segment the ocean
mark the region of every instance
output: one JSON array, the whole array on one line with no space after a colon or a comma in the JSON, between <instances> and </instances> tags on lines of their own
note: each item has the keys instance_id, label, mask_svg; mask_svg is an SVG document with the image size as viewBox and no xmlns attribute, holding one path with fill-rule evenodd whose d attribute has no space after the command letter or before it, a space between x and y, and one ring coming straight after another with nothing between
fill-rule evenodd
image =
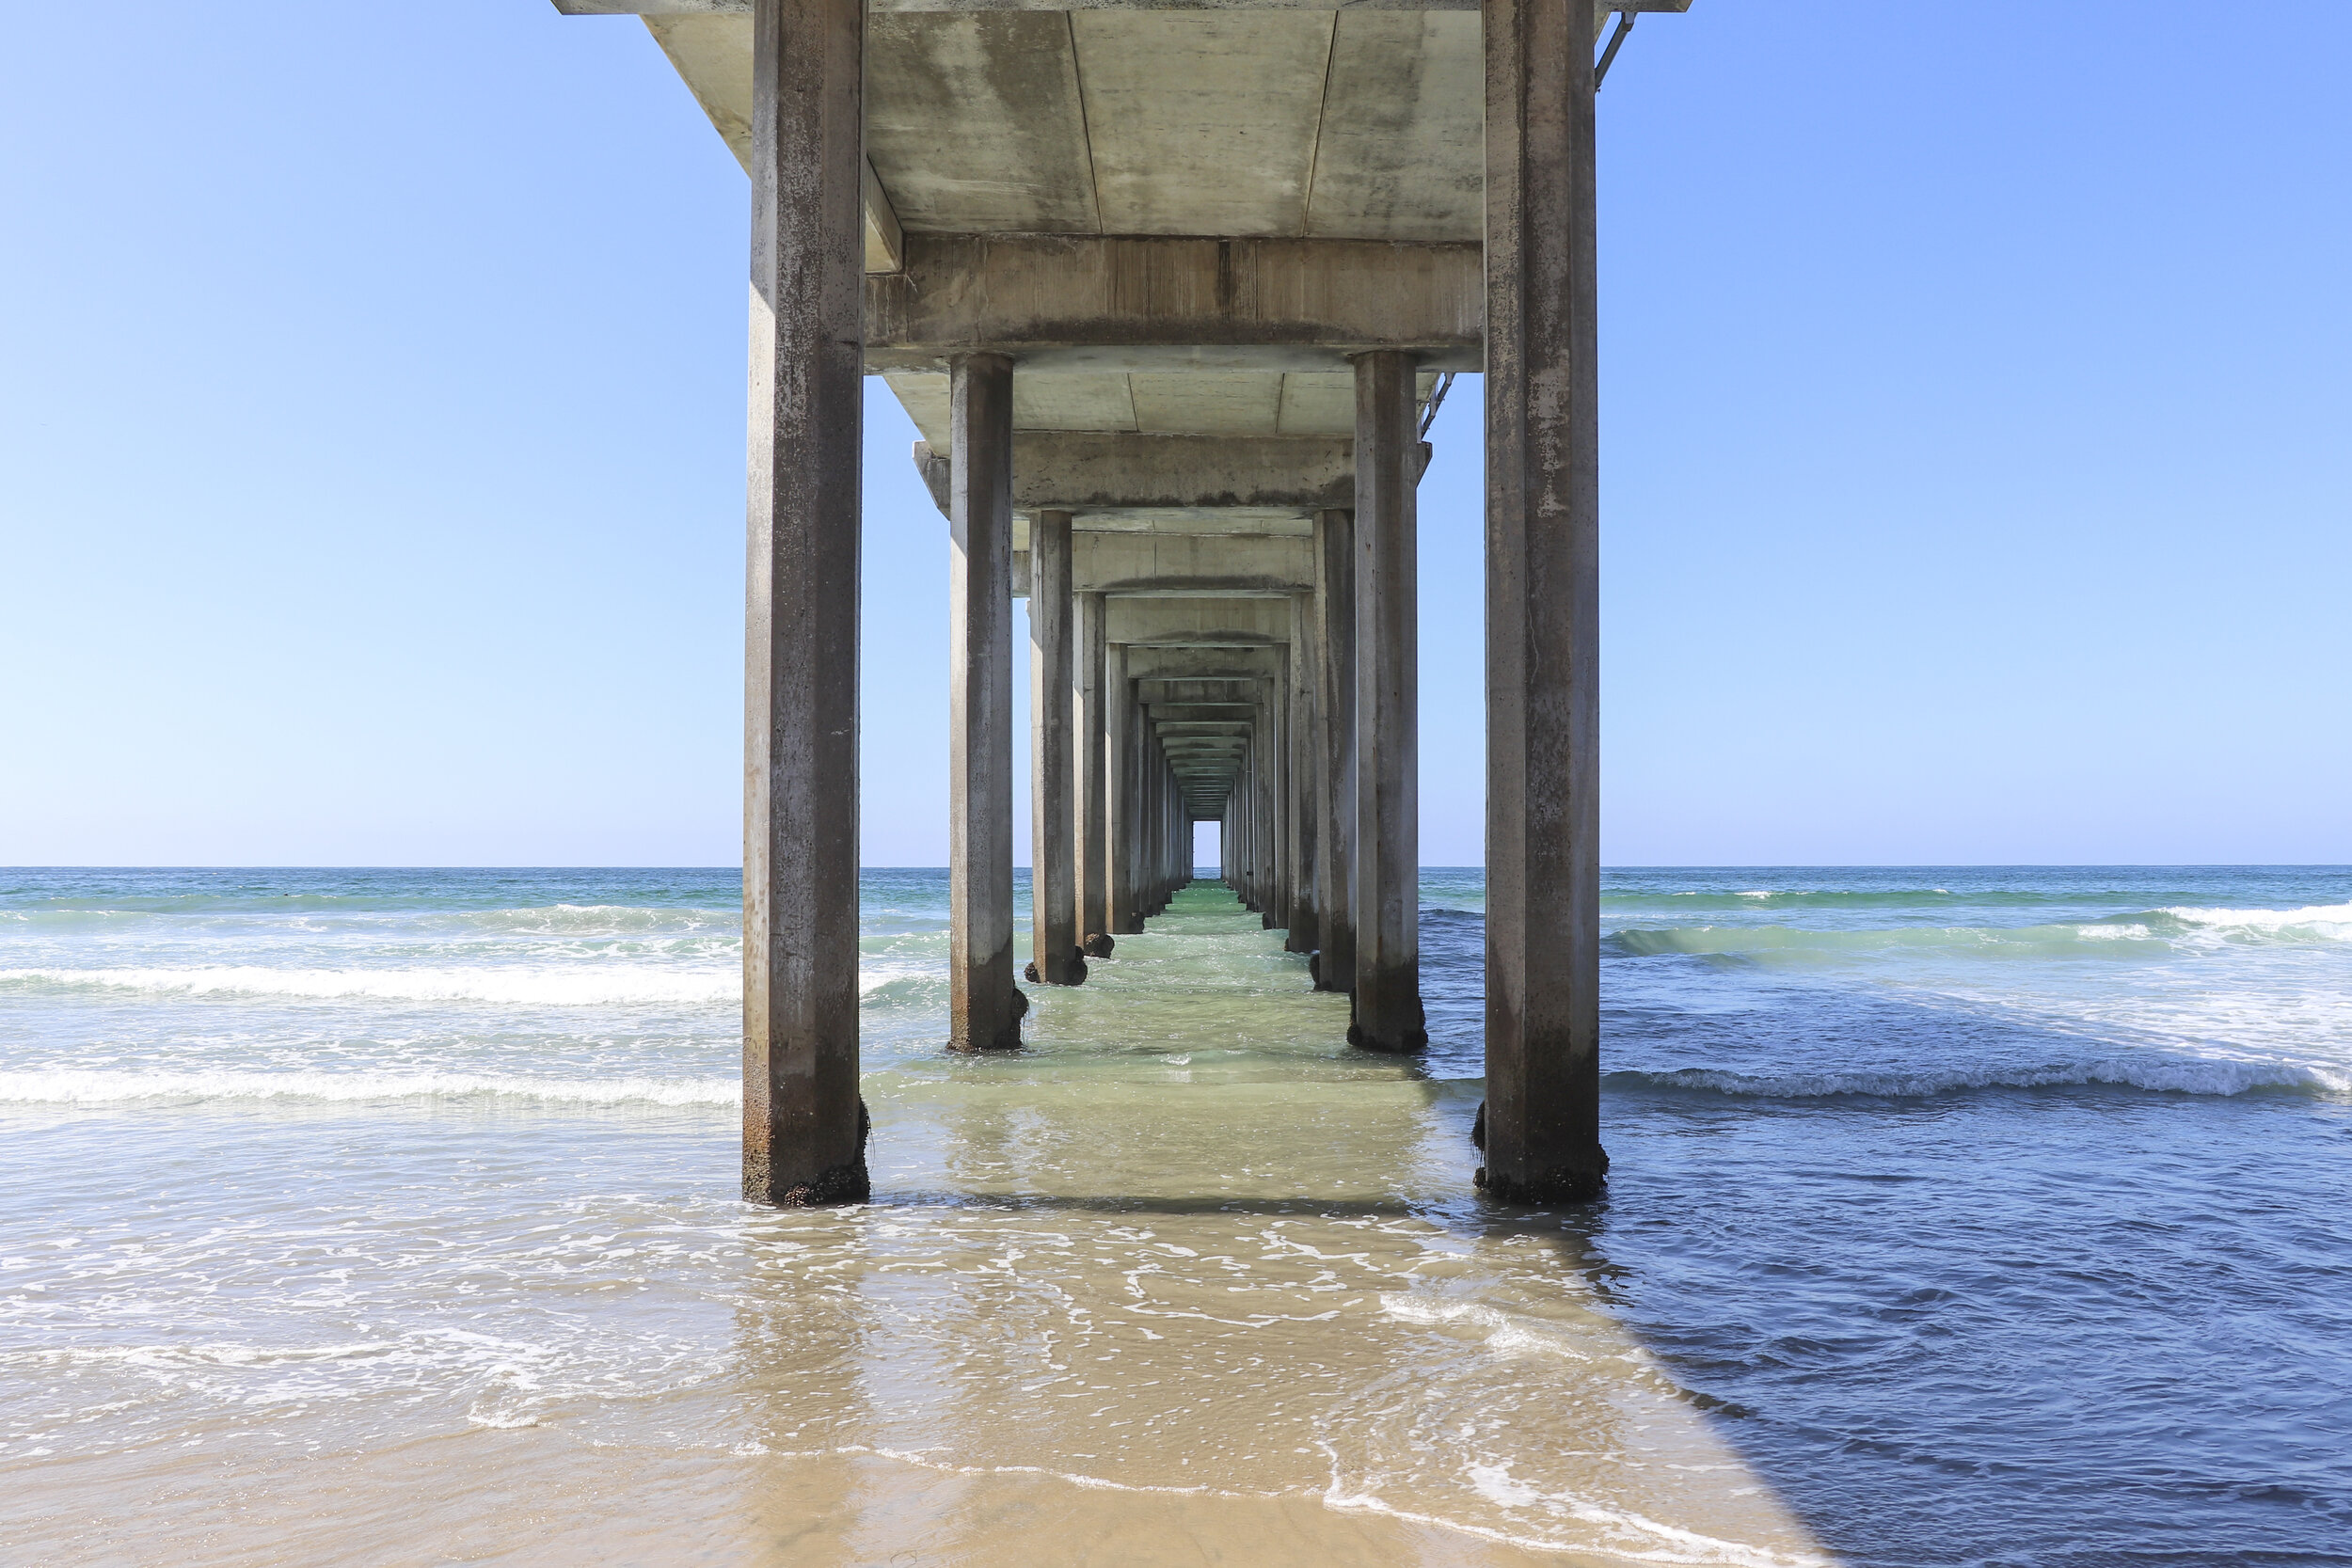
<instances>
[{"instance_id":1,"label":"ocean","mask_svg":"<svg viewBox=\"0 0 2352 1568\"><path fill-rule=\"evenodd\" d=\"M737 1201L738 880L732 870L39 870L0 876L0 1558L24 1563L1156 1563L2257 1564L2352 1562L2352 868L1613 869L1603 895L1606 1198L1556 1212L1498 1212L1473 1196L1484 884L1476 870L1425 870L1422 932L1432 1048L1418 1061L1351 1053L1344 1011L1220 885L1199 882L1074 990L1036 987L1025 1052L977 1060L946 1054L945 874L875 869L863 880L863 1041L875 1201L787 1214Z\"/></svg>"}]
</instances>

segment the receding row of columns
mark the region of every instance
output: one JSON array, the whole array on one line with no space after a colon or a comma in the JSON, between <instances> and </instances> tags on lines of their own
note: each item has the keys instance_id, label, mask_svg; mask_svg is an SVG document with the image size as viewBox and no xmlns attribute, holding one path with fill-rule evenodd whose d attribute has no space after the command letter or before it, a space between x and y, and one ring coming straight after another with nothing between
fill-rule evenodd
<instances>
[{"instance_id":1,"label":"receding row of columns","mask_svg":"<svg viewBox=\"0 0 2352 1568\"><path fill-rule=\"evenodd\" d=\"M1146 710L1099 595L1070 594L1069 515L1042 514L1032 559L1038 905L1032 952L1045 984L1083 977L1082 951L1135 929L1190 877L1190 825L1213 806L1227 828L1225 875L1294 946L1311 943L1317 984L1352 992L1351 1039L1371 1049L1409 1050L1426 1039L1418 983L1414 357L1387 350L1356 357L1356 509L1317 517L1314 594L1292 603L1292 635L1253 683L1227 743L1177 745ZM854 1201L867 1192L857 1058L858 636L865 153L861 0L754 0L752 330L744 885L744 1192L756 1202ZM1581 0L1485 0L1487 798L1486 1099L1481 1185L1511 1200L1581 1196L1597 1190L1607 1164L1597 1135L1597 452L1591 8ZM978 351L951 356L951 1045L972 1051L1017 1045L1025 999L1014 984L1011 844L1011 358Z\"/></svg>"}]
</instances>

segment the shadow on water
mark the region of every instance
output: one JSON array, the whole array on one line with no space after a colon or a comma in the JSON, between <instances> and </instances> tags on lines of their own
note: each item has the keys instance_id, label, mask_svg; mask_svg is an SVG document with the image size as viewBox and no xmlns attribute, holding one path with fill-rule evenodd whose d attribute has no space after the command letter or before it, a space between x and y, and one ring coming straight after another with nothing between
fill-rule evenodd
<instances>
[{"instance_id":1,"label":"shadow on water","mask_svg":"<svg viewBox=\"0 0 2352 1568\"><path fill-rule=\"evenodd\" d=\"M1749 1466L1841 1560L1868 1564L2024 1563L2060 1568L2135 1562L2348 1562L2352 1552L2352 1182L2345 1170L2347 1106L2325 1094L2273 1087L2233 1094L2156 1091L2120 1082L2033 1083L2036 1064L2079 1063L2099 1045L2077 1035L1823 986L1750 985L1724 1010L1679 1009L1622 954L1604 975L1605 1122L1613 1164L1609 1194L1581 1209L1478 1221L1484 1227L1551 1227L1561 1259L1700 1403ZM1903 1060L1994 1064L1898 1093L1757 1093L1689 1086L1692 1068L1826 1055L1900 1084ZM1432 1056L1475 1071L1479 920L1449 911L1425 927L1424 982L1445 999Z\"/></svg>"}]
</instances>

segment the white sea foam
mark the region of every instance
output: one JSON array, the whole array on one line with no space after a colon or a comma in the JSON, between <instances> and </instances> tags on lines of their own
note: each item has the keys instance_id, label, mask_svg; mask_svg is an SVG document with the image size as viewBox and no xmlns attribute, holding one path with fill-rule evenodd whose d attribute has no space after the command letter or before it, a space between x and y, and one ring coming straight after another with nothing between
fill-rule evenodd
<instances>
[{"instance_id":1,"label":"white sea foam","mask_svg":"<svg viewBox=\"0 0 2352 1568\"><path fill-rule=\"evenodd\" d=\"M1379 1299L1383 1311L1393 1318L1418 1325L1468 1330L1479 1335L1485 1347L1502 1354L1545 1354L1574 1362L1589 1362L1596 1358L1564 1333L1515 1316L1485 1304L1417 1293L1383 1293Z\"/></svg>"},{"instance_id":2,"label":"white sea foam","mask_svg":"<svg viewBox=\"0 0 2352 1568\"><path fill-rule=\"evenodd\" d=\"M1486 1501L1511 1512L1516 1528L1500 1528L1393 1506L1371 1492L1345 1488L1335 1480L1324 1496L1324 1504L1336 1510L1374 1513L1401 1520L1465 1533L1501 1544L1543 1551L1574 1550L1580 1555L1630 1561L1727 1568L1834 1568L1831 1560L1810 1552L1794 1553L1719 1539L1662 1523L1628 1511L1608 1508L1565 1494L1544 1493L1510 1477L1507 1466L1471 1464L1463 1471L1471 1490ZM1533 1522L1518 1523L1533 1507L1556 1519L1565 1518L1616 1538L1563 1543Z\"/></svg>"},{"instance_id":3,"label":"white sea foam","mask_svg":"<svg viewBox=\"0 0 2352 1568\"><path fill-rule=\"evenodd\" d=\"M240 996L570 1006L713 1005L736 1003L741 995L740 975L734 968L583 963L522 966L364 968L277 968L254 966L211 966L182 968L30 968L0 970L0 987L51 987L194 997ZM902 976L870 973L860 976L861 994L868 994Z\"/></svg>"},{"instance_id":4,"label":"white sea foam","mask_svg":"<svg viewBox=\"0 0 2352 1568\"><path fill-rule=\"evenodd\" d=\"M732 1078L543 1078L494 1073L436 1072L201 1071L173 1072L53 1069L0 1072L0 1102L65 1105L104 1105L138 1102L241 1101L361 1102L409 1100L506 1100L555 1105L611 1106L636 1104L686 1108L734 1106L740 1102L740 1085Z\"/></svg>"},{"instance_id":5,"label":"white sea foam","mask_svg":"<svg viewBox=\"0 0 2352 1568\"><path fill-rule=\"evenodd\" d=\"M2223 930L2235 929L2267 932L2304 932L2316 937L2352 940L2352 903L2325 906L2312 906L2290 911L2252 909L2170 907L2154 911L2191 926Z\"/></svg>"}]
</instances>

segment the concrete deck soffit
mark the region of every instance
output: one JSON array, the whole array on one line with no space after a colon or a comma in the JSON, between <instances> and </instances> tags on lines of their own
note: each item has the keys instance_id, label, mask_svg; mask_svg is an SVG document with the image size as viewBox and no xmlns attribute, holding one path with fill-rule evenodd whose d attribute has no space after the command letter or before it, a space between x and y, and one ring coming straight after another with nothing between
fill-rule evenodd
<instances>
[{"instance_id":1,"label":"concrete deck soffit","mask_svg":"<svg viewBox=\"0 0 2352 1568\"><path fill-rule=\"evenodd\" d=\"M910 230L1476 240L1482 221L1483 69L1475 3L1332 7L1253 4L1161 6L881 4L869 6L866 95L867 153L898 220ZM751 81L749 8L623 0L558 0L558 9L640 13L738 159L748 165Z\"/></svg>"}]
</instances>

